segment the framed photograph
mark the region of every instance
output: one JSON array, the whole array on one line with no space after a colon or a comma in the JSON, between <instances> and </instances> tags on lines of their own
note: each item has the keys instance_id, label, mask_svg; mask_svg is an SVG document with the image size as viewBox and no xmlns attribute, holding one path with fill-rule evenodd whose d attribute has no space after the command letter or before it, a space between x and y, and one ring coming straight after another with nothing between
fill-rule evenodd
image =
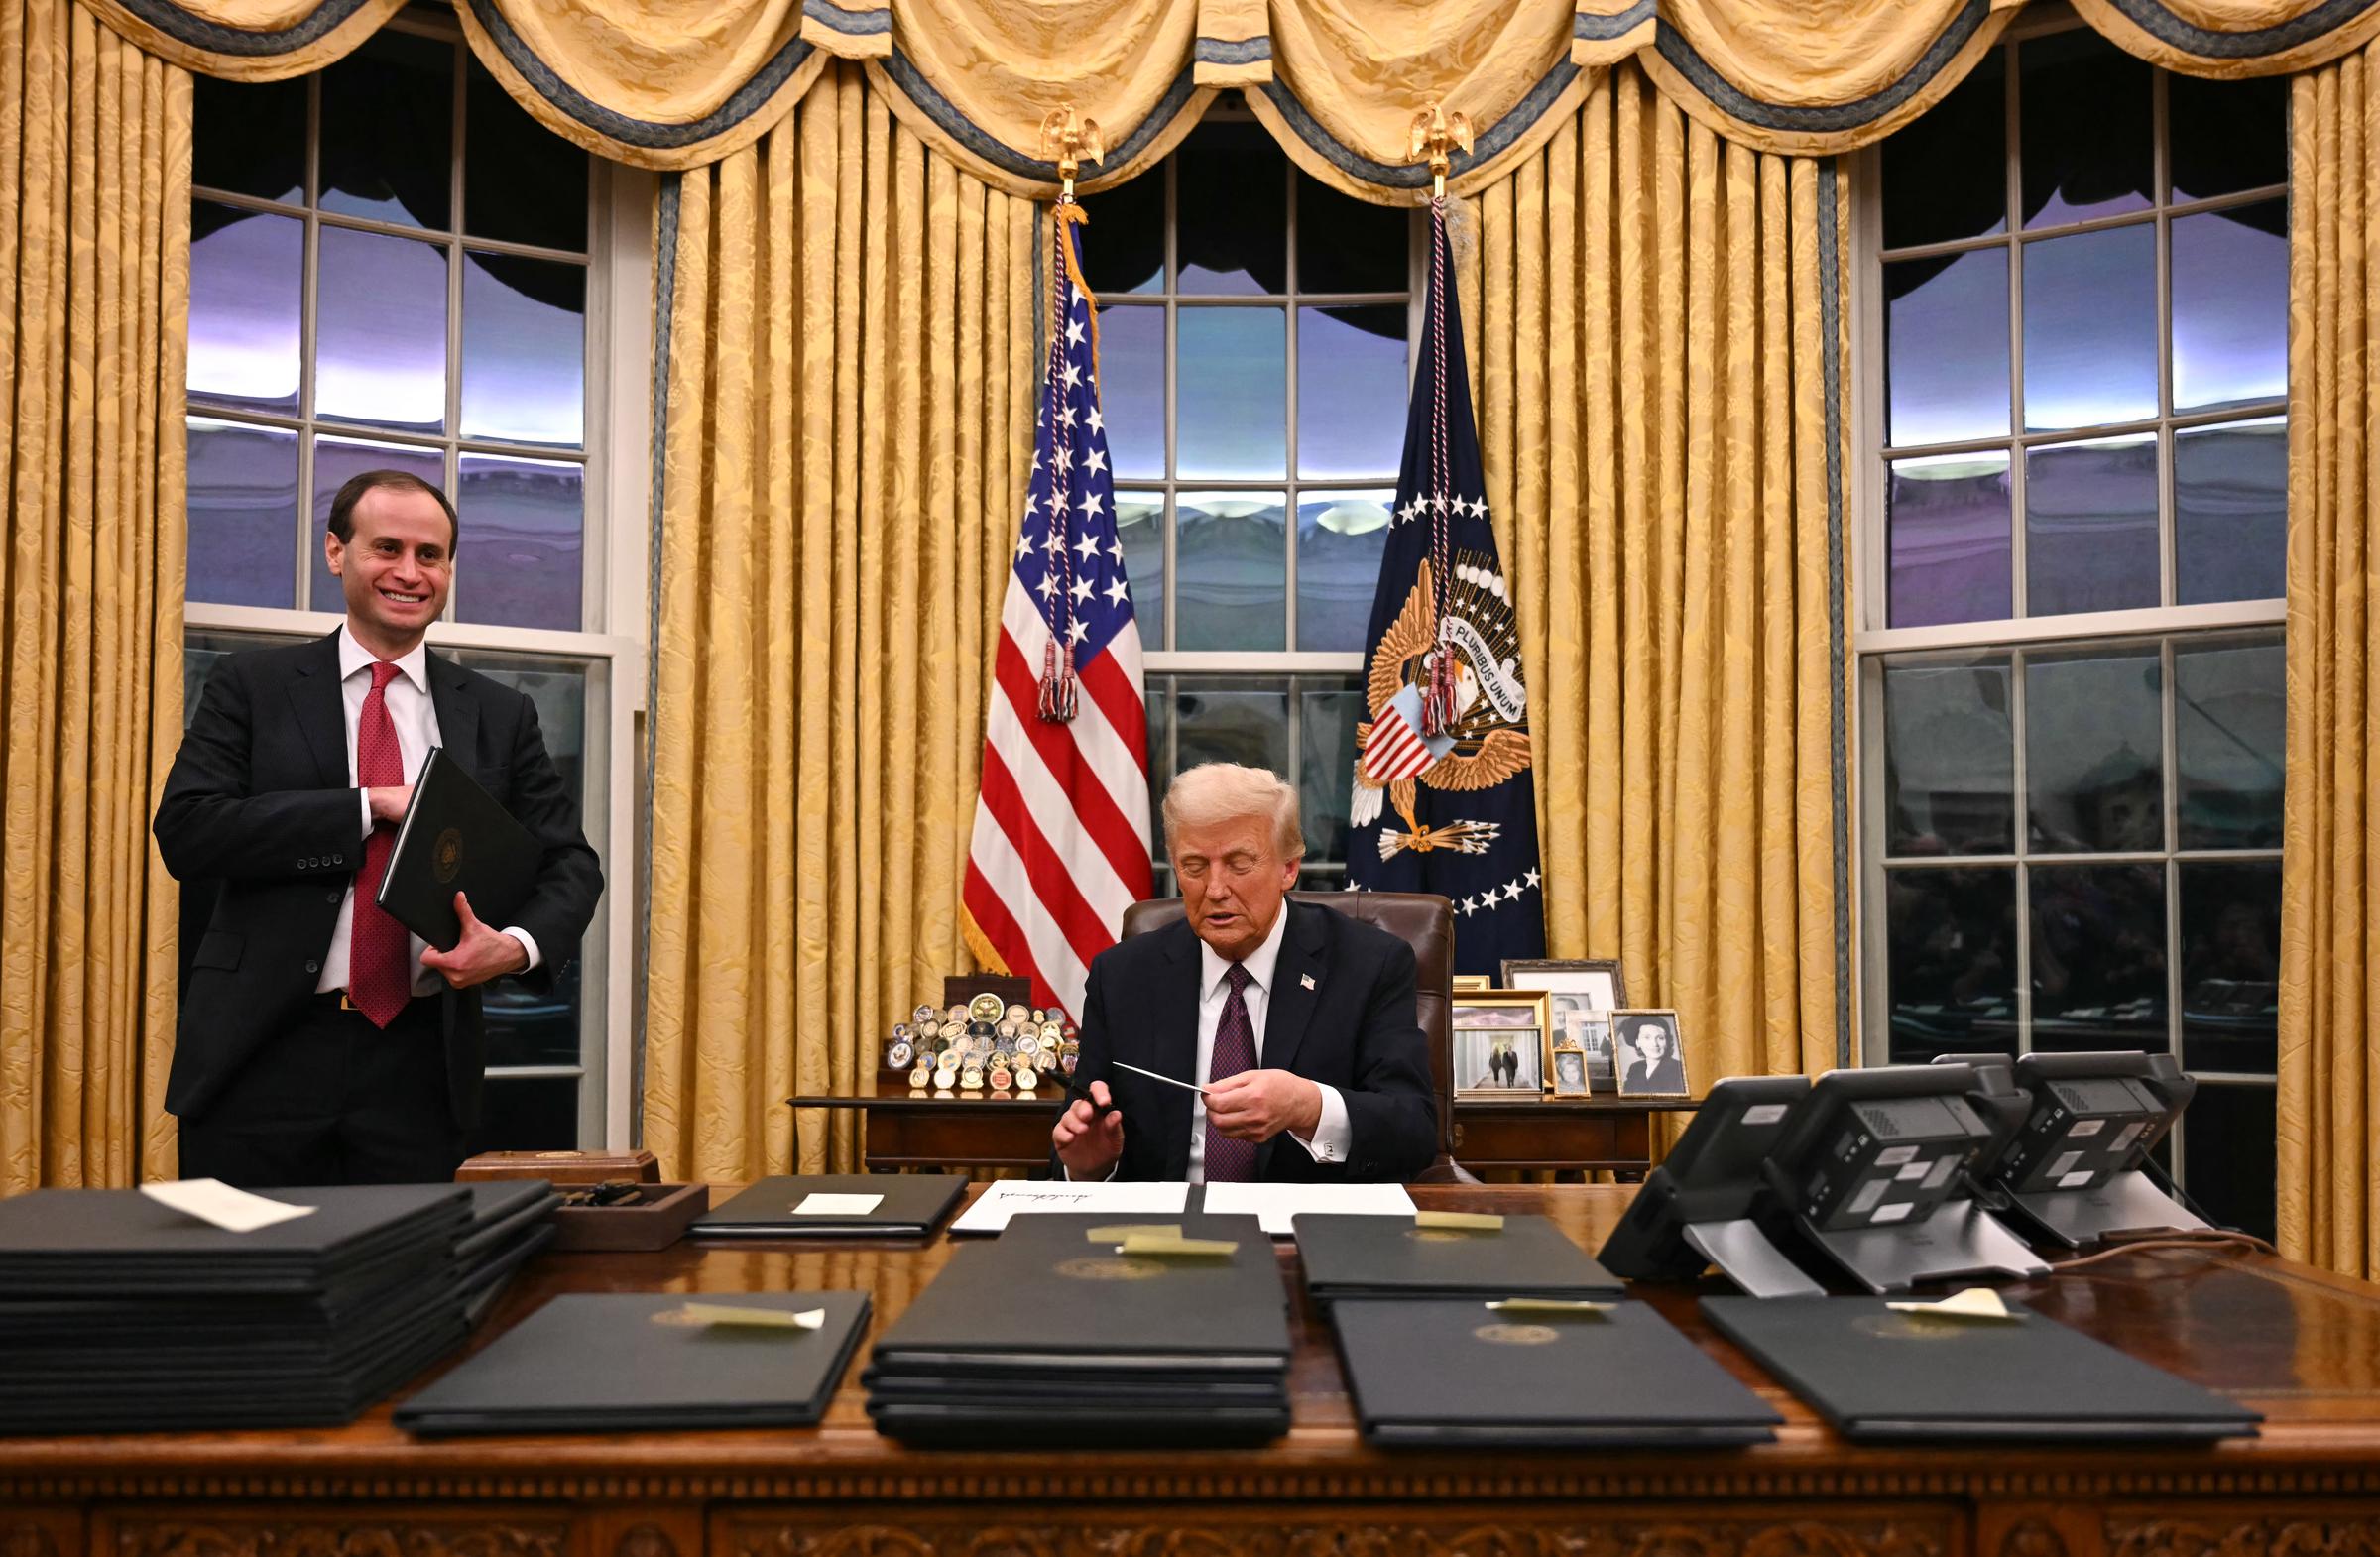
<instances>
[{"instance_id":1,"label":"framed photograph","mask_svg":"<svg viewBox=\"0 0 2380 1557\"><path fill-rule=\"evenodd\" d=\"M1458 993L1489 990L1494 988L1492 976L1481 974L1453 974L1451 978L1451 989Z\"/></svg>"},{"instance_id":2,"label":"framed photograph","mask_svg":"<svg viewBox=\"0 0 2380 1557\"><path fill-rule=\"evenodd\" d=\"M1606 1012L1627 1006L1620 961L1613 959L1505 959L1500 966L1505 988L1543 990L1551 994L1585 998L1584 1009Z\"/></svg>"},{"instance_id":3,"label":"framed photograph","mask_svg":"<svg viewBox=\"0 0 2380 1557\"><path fill-rule=\"evenodd\" d=\"M1689 1084L1676 1011L1620 1009L1609 1014L1618 1095L1624 1097L1664 1097L1689 1095Z\"/></svg>"},{"instance_id":4,"label":"framed photograph","mask_svg":"<svg viewBox=\"0 0 2380 1557\"><path fill-rule=\"evenodd\" d=\"M1551 1094L1557 1098L1584 1098L1591 1095L1587 1053L1581 1048L1557 1045L1552 1051Z\"/></svg>"},{"instance_id":5,"label":"framed photograph","mask_svg":"<svg viewBox=\"0 0 2380 1557\"><path fill-rule=\"evenodd\" d=\"M1545 1092L1548 1039L1547 997L1539 991L1489 991L1458 993L1450 1006L1457 1098L1498 1099L1541 1098Z\"/></svg>"}]
</instances>

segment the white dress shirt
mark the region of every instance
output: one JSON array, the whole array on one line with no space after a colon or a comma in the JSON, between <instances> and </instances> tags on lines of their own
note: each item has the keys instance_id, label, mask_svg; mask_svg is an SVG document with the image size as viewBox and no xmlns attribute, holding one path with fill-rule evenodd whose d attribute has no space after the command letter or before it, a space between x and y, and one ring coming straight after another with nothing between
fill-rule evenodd
<instances>
[{"instance_id":1,"label":"white dress shirt","mask_svg":"<svg viewBox=\"0 0 2380 1557\"><path fill-rule=\"evenodd\" d=\"M1250 1023L1257 1068L1262 1067L1269 1003L1280 948L1290 914L1284 899L1264 941L1241 963L1251 978L1242 996ZM1216 1078L1209 1076L1221 1016L1230 990L1227 975L1233 964L1200 939L1201 977L1193 1079L1203 1084ZM1338 1162L1347 1160L1353 1131L1344 1100L1337 1088L1317 1082L1321 1097L1320 1117L1311 1141L1289 1134L1316 1161ZM1188 1182L1204 1183L1203 1158L1207 1122L1204 1094L1193 1095L1189 1151Z\"/></svg>"},{"instance_id":2,"label":"white dress shirt","mask_svg":"<svg viewBox=\"0 0 2380 1557\"><path fill-rule=\"evenodd\" d=\"M419 643L394 662L401 673L390 679L383 697L398 738L406 783L416 781L429 750L440 744L439 726L427 683L425 645ZM338 639L348 779L357 785L357 734L363 704L371 689L370 667L378 658L358 643L343 622ZM355 890L352 878L342 897L329 947L322 959L317 993L333 993L347 988ZM409 956L414 973L413 995L434 995L445 985L442 976L419 963L428 943L409 934ZM526 930L509 926L503 931L518 940L528 955L528 968L535 969L541 960L537 945ZM373 827L369 791L357 786L361 827L367 836Z\"/></svg>"}]
</instances>

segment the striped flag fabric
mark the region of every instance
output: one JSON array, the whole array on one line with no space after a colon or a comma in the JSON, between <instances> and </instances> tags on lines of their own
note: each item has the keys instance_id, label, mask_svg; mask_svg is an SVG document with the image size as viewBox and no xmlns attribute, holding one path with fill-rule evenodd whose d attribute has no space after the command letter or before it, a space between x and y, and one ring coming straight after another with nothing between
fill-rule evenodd
<instances>
[{"instance_id":1,"label":"striped flag fabric","mask_svg":"<svg viewBox=\"0 0 2380 1557\"><path fill-rule=\"evenodd\" d=\"M1117 939L1126 906L1152 894L1142 651L1119 535L1097 383L1096 302L1082 278L1075 239L1082 208L1062 199L1053 216L1052 327L1029 478L1003 613L982 764L982 781L962 893L962 930L979 960L994 971L1031 978L1035 1002L1080 1018L1088 964Z\"/></svg>"}]
</instances>

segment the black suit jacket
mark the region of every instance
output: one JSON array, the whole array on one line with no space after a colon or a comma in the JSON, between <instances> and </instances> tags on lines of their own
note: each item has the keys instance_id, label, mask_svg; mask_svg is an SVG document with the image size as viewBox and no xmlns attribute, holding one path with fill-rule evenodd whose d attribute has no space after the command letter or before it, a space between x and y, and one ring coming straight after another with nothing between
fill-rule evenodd
<instances>
[{"instance_id":1,"label":"black suit jacket","mask_svg":"<svg viewBox=\"0 0 2380 1557\"><path fill-rule=\"evenodd\" d=\"M1284 1133L1261 1144L1256 1176L1273 1181L1405 1181L1429 1167L1436 1153L1435 1104L1426 1041L1416 1019L1416 958L1402 939L1325 907L1283 900L1288 915L1269 997L1260 1063L1338 1088L1348 1108L1352 1138L1348 1162L1321 1164ZM1126 1147L1116 1178L1178 1181L1188 1176L1192 1094L1113 1066L1116 1058L1184 1080L1195 1080L1201 945L1186 920L1121 942L1096 957L1088 973L1076 1084L1104 1080L1125 1116Z\"/></svg>"},{"instance_id":2,"label":"black suit jacket","mask_svg":"<svg viewBox=\"0 0 2380 1557\"><path fill-rule=\"evenodd\" d=\"M295 1018L313 995L342 899L363 860L362 806L351 782L336 633L308 643L232 655L213 668L166 784L153 827L165 864L178 880L219 879L220 893L189 965L165 1106L179 1117L198 1117L270 1034ZM601 868L544 746L533 703L526 695L430 653L425 664L442 746L544 846L537 884L529 901L510 921L535 937L542 960L525 980L543 989L575 955L601 893ZM480 991L440 993L454 1117L466 1130L477 1122L485 1045Z\"/></svg>"}]
</instances>

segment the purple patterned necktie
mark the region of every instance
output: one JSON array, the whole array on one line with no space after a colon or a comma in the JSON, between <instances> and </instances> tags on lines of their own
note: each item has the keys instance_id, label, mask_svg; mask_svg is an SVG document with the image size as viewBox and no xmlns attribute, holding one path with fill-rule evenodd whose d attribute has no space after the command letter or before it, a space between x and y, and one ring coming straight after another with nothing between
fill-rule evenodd
<instances>
[{"instance_id":1,"label":"purple patterned necktie","mask_svg":"<svg viewBox=\"0 0 2380 1557\"><path fill-rule=\"evenodd\" d=\"M1233 963L1226 972L1229 987L1217 1026L1207 1081L1211 1083L1253 1069L1257 1063L1252 1034L1252 1024L1242 993L1253 979L1243 964ZM1221 1133L1209 1118L1206 1128L1203 1164L1206 1183L1252 1181L1258 1142L1232 1138Z\"/></svg>"}]
</instances>

